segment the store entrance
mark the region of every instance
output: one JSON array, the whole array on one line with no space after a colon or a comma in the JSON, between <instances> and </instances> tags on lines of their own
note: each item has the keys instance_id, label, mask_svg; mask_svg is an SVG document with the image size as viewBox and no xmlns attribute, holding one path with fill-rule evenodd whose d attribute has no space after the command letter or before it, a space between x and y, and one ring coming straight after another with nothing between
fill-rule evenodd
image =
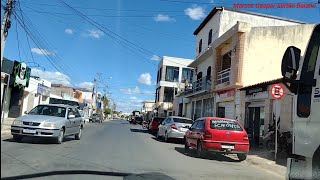
<instances>
[{"instance_id":1,"label":"store entrance","mask_svg":"<svg viewBox=\"0 0 320 180\"><path fill-rule=\"evenodd\" d=\"M264 107L249 107L249 123L248 134L250 134L250 144L253 146L258 147L263 145L262 136L263 138L264 132Z\"/></svg>"}]
</instances>

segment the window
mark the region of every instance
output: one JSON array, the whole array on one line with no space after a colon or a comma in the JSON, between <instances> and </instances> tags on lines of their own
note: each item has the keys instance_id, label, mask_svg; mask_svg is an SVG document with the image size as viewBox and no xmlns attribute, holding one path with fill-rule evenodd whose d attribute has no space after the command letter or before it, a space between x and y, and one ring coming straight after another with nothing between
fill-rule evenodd
<instances>
[{"instance_id":1,"label":"window","mask_svg":"<svg viewBox=\"0 0 320 180\"><path fill-rule=\"evenodd\" d=\"M199 49L198 53L201 53L202 49L202 38L199 42L199 48L198 51Z\"/></svg>"},{"instance_id":2,"label":"window","mask_svg":"<svg viewBox=\"0 0 320 180\"><path fill-rule=\"evenodd\" d=\"M210 45L212 41L212 28L209 32L208 37L208 45Z\"/></svg>"},{"instance_id":3,"label":"window","mask_svg":"<svg viewBox=\"0 0 320 180\"><path fill-rule=\"evenodd\" d=\"M204 99L203 102L203 117L211 117L213 116L214 104L214 98L207 98L209 99Z\"/></svg>"},{"instance_id":4,"label":"window","mask_svg":"<svg viewBox=\"0 0 320 180\"><path fill-rule=\"evenodd\" d=\"M210 124L210 128L213 129L220 130L224 130L239 131L243 131L243 130L240 125L236 122L227 120L211 120Z\"/></svg>"},{"instance_id":5,"label":"window","mask_svg":"<svg viewBox=\"0 0 320 180\"><path fill-rule=\"evenodd\" d=\"M166 76L165 80L167 81L174 82L179 80L179 67L177 67L167 66L166 69Z\"/></svg>"},{"instance_id":6,"label":"window","mask_svg":"<svg viewBox=\"0 0 320 180\"><path fill-rule=\"evenodd\" d=\"M203 120L199 120L197 125L196 128L196 129L200 130L204 130L205 126L205 122L204 124L205 121Z\"/></svg>"},{"instance_id":7,"label":"window","mask_svg":"<svg viewBox=\"0 0 320 180\"><path fill-rule=\"evenodd\" d=\"M159 73L160 71L158 69L157 76L157 84L159 81Z\"/></svg>"},{"instance_id":8,"label":"window","mask_svg":"<svg viewBox=\"0 0 320 180\"><path fill-rule=\"evenodd\" d=\"M159 71L159 83L162 79L162 66Z\"/></svg>"},{"instance_id":9,"label":"window","mask_svg":"<svg viewBox=\"0 0 320 180\"><path fill-rule=\"evenodd\" d=\"M81 116L78 110L76 108L74 109L75 117L81 117Z\"/></svg>"},{"instance_id":10,"label":"window","mask_svg":"<svg viewBox=\"0 0 320 180\"><path fill-rule=\"evenodd\" d=\"M166 124L169 124L171 122L171 118L167 118L165 121Z\"/></svg>"},{"instance_id":11,"label":"window","mask_svg":"<svg viewBox=\"0 0 320 180\"><path fill-rule=\"evenodd\" d=\"M52 116L61 117L65 117L66 112L66 108L62 107L55 106L39 105L37 106L29 112L29 114L36 115L43 115Z\"/></svg>"},{"instance_id":12,"label":"window","mask_svg":"<svg viewBox=\"0 0 320 180\"><path fill-rule=\"evenodd\" d=\"M192 70L187 68L183 68L182 71L182 82L185 82L187 80L190 82L192 82L192 78L193 72Z\"/></svg>"},{"instance_id":13,"label":"window","mask_svg":"<svg viewBox=\"0 0 320 180\"><path fill-rule=\"evenodd\" d=\"M164 92L164 102L172 102L173 101L174 93L174 88L170 87L165 87Z\"/></svg>"},{"instance_id":14,"label":"window","mask_svg":"<svg viewBox=\"0 0 320 180\"><path fill-rule=\"evenodd\" d=\"M183 123L192 124L192 120L191 119L181 118L173 118L174 122L181 123Z\"/></svg>"},{"instance_id":15,"label":"window","mask_svg":"<svg viewBox=\"0 0 320 180\"><path fill-rule=\"evenodd\" d=\"M229 51L229 52L224 55L223 54L222 63L222 70L223 70L227 69L231 67L231 51Z\"/></svg>"},{"instance_id":16,"label":"window","mask_svg":"<svg viewBox=\"0 0 320 180\"><path fill-rule=\"evenodd\" d=\"M207 69L207 77L211 77L211 67L210 65Z\"/></svg>"},{"instance_id":17,"label":"window","mask_svg":"<svg viewBox=\"0 0 320 180\"><path fill-rule=\"evenodd\" d=\"M298 90L297 107L297 113L298 117L303 117L305 118L310 116L311 106L312 84L313 83L311 83L314 78L316 64L320 43L320 25L317 25L311 37L306 53L301 72L300 79L304 84L300 86L299 86Z\"/></svg>"},{"instance_id":18,"label":"window","mask_svg":"<svg viewBox=\"0 0 320 180\"><path fill-rule=\"evenodd\" d=\"M199 121L196 121L192 124L191 129L196 129L197 125Z\"/></svg>"}]
</instances>

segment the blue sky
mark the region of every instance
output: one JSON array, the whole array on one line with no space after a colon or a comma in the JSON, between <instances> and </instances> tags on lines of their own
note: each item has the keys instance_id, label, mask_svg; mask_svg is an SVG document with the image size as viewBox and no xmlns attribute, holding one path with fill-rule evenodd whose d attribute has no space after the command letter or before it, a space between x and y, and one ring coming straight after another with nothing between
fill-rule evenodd
<instances>
[{"instance_id":1,"label":"blue sky","mask_svg":"<svg viewBox=\"0 0 320 180\"><path fill-rule=\"evenodd\" d=\"M257 0L222 0L218 1L206 0L141 0L137 1L127 0L93 0L89 1L81 0L74 1L68 0L64 1L102 26L103 31L84 20L57 0L19 0L26 27L30 28L37 40L41 35L46 44L39 40L37 46L29 37L30 47L29 47L26 34L14 17L5 48L5 57L14 60L21 60L38 69L33 71L33 75L38 75L44 78L69 85L73 85L85 87L90 86L97 72L101 73L104 80L101 86L107 84L118 109L124 111L130 111L141 108L141 100L154 100L155 84L157 69L157 61L151 56L171 56L191 59L195 58L195 39L193 32L213 7L218 6L232 7L234 3L257 3ZM313 23L320 22L320 4L314 9L241 9L244 10L278 16ZM262 0L258 3L265 3L286 2L290 3L305 2L315 3L317 0L289 1L282 1ZM48 55L60 72L51 64L44 54ZM15 12L22 17L20 11ZM137 48L131 51L127 48ZM32 55L37 65L33 63ZM119 38L124 45L119 43ZM64 77L68 77L69 81Z\"/></svg>"}]
</instances>

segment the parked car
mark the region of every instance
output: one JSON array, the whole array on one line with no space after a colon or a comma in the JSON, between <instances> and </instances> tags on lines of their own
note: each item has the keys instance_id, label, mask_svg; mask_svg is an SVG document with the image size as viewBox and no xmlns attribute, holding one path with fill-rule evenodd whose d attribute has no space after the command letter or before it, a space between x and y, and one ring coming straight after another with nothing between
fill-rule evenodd
<instances>
[{"instance_id":1,"label":"parked car","mask_svg":"<svg viewBox=\"0 0 320 180\"><path fill-rule=\"evenodd\" d=\"M94 115L93 113L89 120L89 122L97 122L102 123L103 117L102 119L102 115L98 113L94 113Z\"/></svg>"},{"instance_id":2,"label":"parked car","mask_svg":"<svg viewBox=\"0 0 320 180\"><path fill-rule=\"evenodd\" d=\"M29 113L25 112L26 115L16 118L11 126L11 133L15 141L20 141L24 137L35 137L52 138L60 145L63 141L64 137L74 135L76 140L80 140L82 133L83 126L83 122L82 118L77 109L74 106L66 105L48 104L46 105L39 105L32 109Z\"/></svg>"},{"instance_id":3,"label":"parked car","mask_svg":"<svg viewBox=\"0 0 320 180\"><path fill-rule=\"evenodd\" d=\"M156 134L158 131L158 127L162 122L165 118L163 117L153 117L149 125L149 129L148 129L151 134Z\"/></svg>"},{"instance_id":4,"label":"parked car","mask_svg":"<svg viewBox=\"0 0 320 180\"><path fill-rule=\"evenodd\" d=\"M173 138L182 139L184 138L186 132L189 128L193 122L191 119L182 117L175 116L171 116L166 118L165 118L159 126L158 129L157 135L157 139L164 137L164 140L167 142L171 139Z\"/></svg>"},{"instance_id":5,"label":"parked car","mask_svg":"<svg viewBox=\"0 0 320 180\"><path fill-rule=\"evenodd\" d=\"M190 148L196 150L197 157L202 157L208 152L212 152L224 154L236 154L240 161L245 160L249 151L250 146L248 137L247 133L241 125L235 120L223 118L211 117L207 117L205 118L201 118L195 121L190 128L186 133L185 138L185 151L189 152Z\"/></svg>"}]
</instances>

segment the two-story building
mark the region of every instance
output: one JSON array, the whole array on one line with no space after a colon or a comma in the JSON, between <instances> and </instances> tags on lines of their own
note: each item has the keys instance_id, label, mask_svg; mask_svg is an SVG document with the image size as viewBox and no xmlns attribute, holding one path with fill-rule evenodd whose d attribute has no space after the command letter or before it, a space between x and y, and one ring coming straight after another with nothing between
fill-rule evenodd
<instances>
[{"instance_id":1,"label":"two-story building","mask_svg":"<svg viewBox=\"0 0 320 180\"><path fill-rule=\"evenodd\" d=\"M239 88L248 86L262 82L276 79L281 77L281 62L283 54L288 46L292 45L300 48L303 52L306 46L312 27L301 22L265 15L240 11L224 8L214 8L195 31L194 34L197 40L197 45L196 59L188 67L195 69L191 86L186 87L184 91L178 95L177 104L183 104L184 108L180 108L182 116L196 119L197 117L212 116L223 117L237 119L243 124L245 124L246 115L245 108L246 110L245 96L239 92ZM266 125L272 117L265 117Z\"/></svg>"},{"instance_id":2,"label":"two-story building","mask_svg":"<svg viewBox=\"0 0 320 180\"><path fill-rule=\"evenodd\" d=\"M190 83L192 76L192 68L187 66L194 60L172 57L164 56L160 61L158 67L157 77L156 92L155 102L156 102L155 108L158 116L168 116L173 115L173 103L174 97L182 87L184 87L185 83L189 81Z\"/></svg>"}]
</instances>

